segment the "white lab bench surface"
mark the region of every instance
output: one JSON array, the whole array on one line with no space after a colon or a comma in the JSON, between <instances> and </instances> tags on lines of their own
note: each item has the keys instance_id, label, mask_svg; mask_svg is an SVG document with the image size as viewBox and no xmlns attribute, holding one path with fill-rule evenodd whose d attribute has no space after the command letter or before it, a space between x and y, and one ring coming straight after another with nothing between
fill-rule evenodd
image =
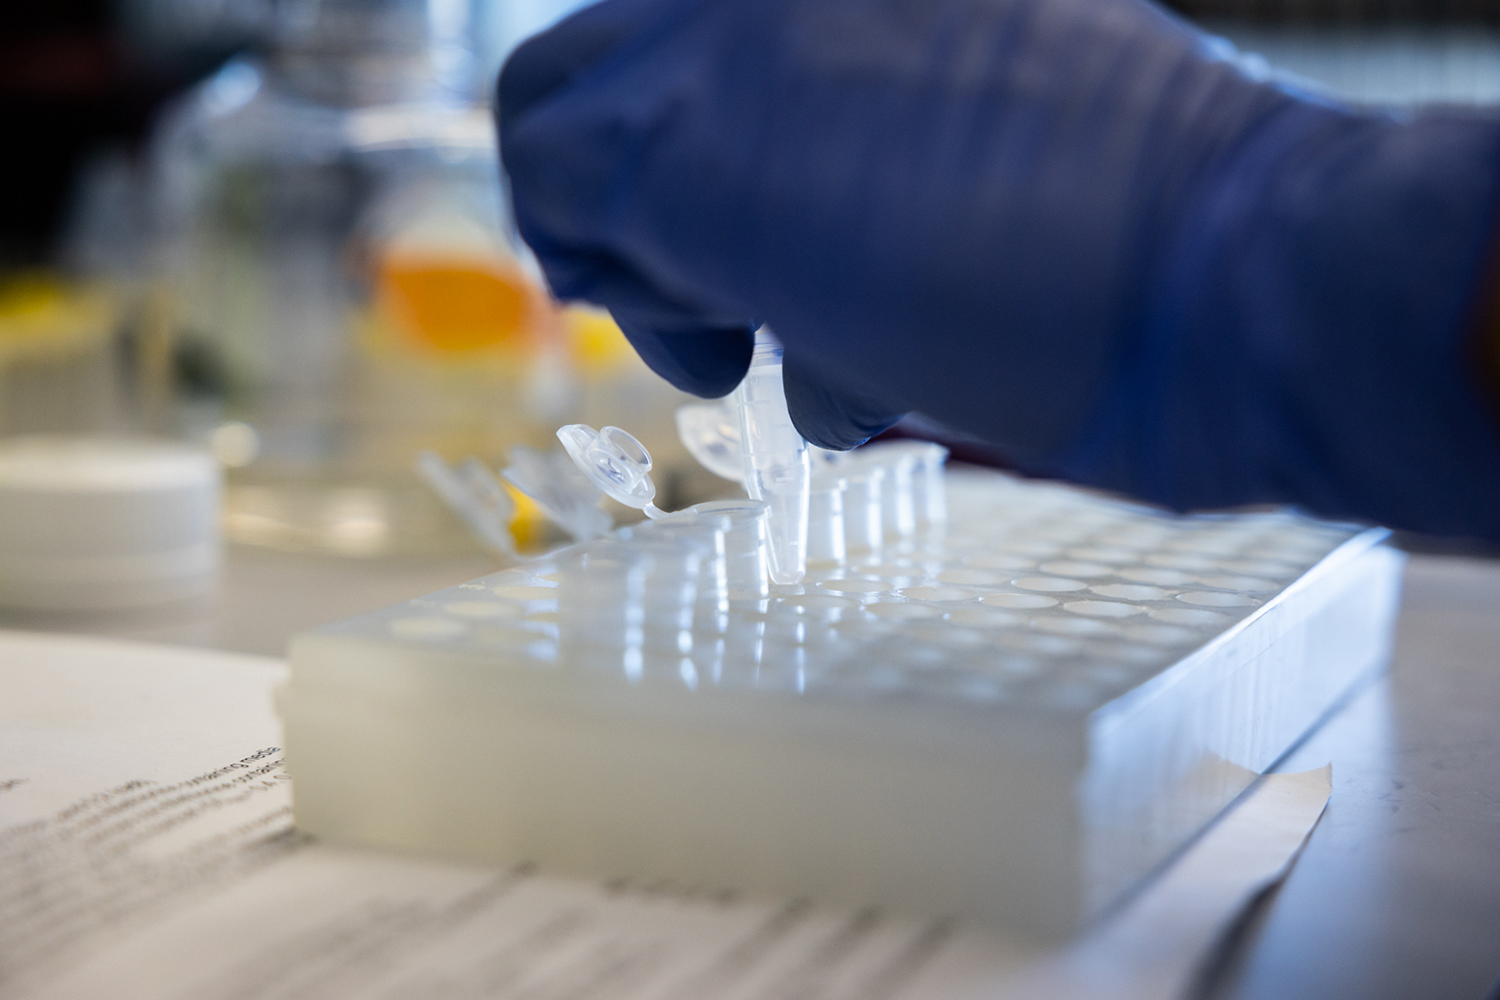
<instances>
[{"instance_id":1,"label":"white lab bench surface","mask_svg":"<svg viewBox=\"0 0 1500 1000\"><path fill-rule=\"evenodd\" d=\"M1290 877L1250 925L1232 963L1211 985L1209 996L1238 998L1483 997L1500 976L1500 696L1500 561L1420 555L1409 562L1395 658L1390 676L1364 689L1282 762L1281 771L1301 771L1333 762L1333 799ZM281 654L291 633L456 584L500 567L483 557L395 563L351 561L231 548L213 601L145 615L88 620L0 616L0 626L93 633L257 653Z\"/></svg>"}]
</instances>

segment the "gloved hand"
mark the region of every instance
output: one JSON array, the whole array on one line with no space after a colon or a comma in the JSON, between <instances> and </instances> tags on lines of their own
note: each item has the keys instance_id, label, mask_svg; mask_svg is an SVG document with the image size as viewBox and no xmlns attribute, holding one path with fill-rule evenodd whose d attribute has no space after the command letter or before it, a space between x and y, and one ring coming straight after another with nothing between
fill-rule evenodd
<instances>
[{"instance_id":1,"label":"gloved hand","mask_svg":"<svg viewBox=\"0 0 1500 1000\"><path fill-rule=\"evenodd\" d=\"M503 70L498 97L501 146L519 226L558 295L606 304L648 363L675 384L702 395L724 394L744 372L754 322L767 321L785 343L788 402L799 429L816 444L847 448L909 409L996 443L1025 468L1126 491L1180 508L1291 500L1331 516L1360 516L1419 529L1500 537L1500 442L1463 357L1463 334L1496 215L1500 170L1500 123L1455 113L1408 118L1347 110L1266 82L1230 51L1142 0L604 0L521 47Z\"/></svg>"}]
</instances>

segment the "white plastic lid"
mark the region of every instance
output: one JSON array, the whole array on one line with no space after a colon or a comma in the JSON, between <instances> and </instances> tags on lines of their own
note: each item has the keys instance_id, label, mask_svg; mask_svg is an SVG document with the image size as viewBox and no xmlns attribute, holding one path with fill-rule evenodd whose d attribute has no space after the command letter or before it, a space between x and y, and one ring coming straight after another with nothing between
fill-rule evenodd
<instances>
[{"instance_id":1,"label":"white plastic lid","mask_svg":"<svg viewBox=\"0 0 1500 1000\"><path fill-rule=\"evenodd\" d=\"M72 437L27 437L0 442L0 605L37 610L88 610L142 606L194 595L210 585L218 564L220 467L208 452L175 444L140 440Z\"/></svg>"},{"instance_id":2,"label":"white plastic lid","mask_svg":"<svg viewBox=\"0 0 1500 1000\"><path fill-rule=\"evenodd\" d=\"M690 404L679 407L674 415L680 441L696 461L714 475L730 481L743 483L745 478L743 462L738 409L721 401L712 403Z\"/></svg>"},{"instance_id":3,"label":"white plastic lid","mask_svg":"<svg viewBox=\"0 0 1500 1000\"><path fill-rule=\"evenodd\" d=\"M652 463L649 453L635 437L619 427L607 426L597 431L587 424L571 424L558 429L557 436L577 467L596 485L609 496L625 505L644 510L652 505L657 490L649 475Z\"/></svg>"}]
</instances>

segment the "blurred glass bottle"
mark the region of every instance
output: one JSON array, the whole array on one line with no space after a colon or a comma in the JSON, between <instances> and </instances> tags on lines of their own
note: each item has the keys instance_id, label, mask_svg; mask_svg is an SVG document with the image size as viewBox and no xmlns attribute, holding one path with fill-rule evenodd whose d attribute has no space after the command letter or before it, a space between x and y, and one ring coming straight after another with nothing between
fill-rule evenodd
<instances>
[{"instance_id":1,"label":"blurred glass bottle","mask_svg":"<svg viewBox=\"0 0 1500 1000\"><path fill-rule=\"evenodd\" d=\"M234 59L168 112L153 143L159 274L187 418L231 467L225 529L237 541L366 555L459 548L469 544L462 530L410 471L414 454L424 448L499 463L512 443L545 444L571 402L562 314L548 299L506 217L491 117L477 97L479 74L470 45L470 0L283 0L275 7L275 41L265 59Z\"/></svg>"}]
</instances>

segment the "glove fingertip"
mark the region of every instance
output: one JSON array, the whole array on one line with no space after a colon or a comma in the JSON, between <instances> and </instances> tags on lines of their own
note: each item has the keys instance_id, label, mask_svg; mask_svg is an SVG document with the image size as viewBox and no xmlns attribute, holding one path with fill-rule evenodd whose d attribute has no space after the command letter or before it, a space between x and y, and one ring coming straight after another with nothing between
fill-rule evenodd
<instances>
[{"instance_id":1,"label":"glove fingertip","mask_svg":"<svg viewBox=\"0 0 1500 1000\"><path fill-rule=\"evenodd\" d=\"M678 389L703 398L719 398L734 390L748 370L754 343L753 327L699 328L664 332L615 312L616 322L637 352L650 368Z\"/></svg>"},{"instance_id":2,"label":"glove fingertip","mask_svg":"<svg viewBox=\"0 0 1500 1000\"><path fill-rule=\"evenodd\" d=\"M829 450L846 451L855 448L897 423L904 414L898 408L883 404L862 393L833 386L831 382L806 371L799 365L786 362L783 369L783 380L789 414L799 433L812 444Z\"/></svg>"}]
</instances>

